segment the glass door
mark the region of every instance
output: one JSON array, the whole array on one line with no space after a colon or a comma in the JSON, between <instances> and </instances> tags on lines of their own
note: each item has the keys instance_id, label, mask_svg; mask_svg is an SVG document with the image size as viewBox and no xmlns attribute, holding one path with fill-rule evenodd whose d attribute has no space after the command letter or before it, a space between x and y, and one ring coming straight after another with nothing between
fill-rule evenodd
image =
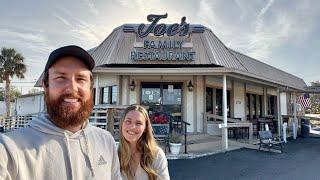
<instances>
[{"instance_id":1,"label":"glass door","mask_svg":"<svg viewBox=\"0 0 320 180\"><path fill-rule=\"evenodd\" d=\"M154 82L156 83L141 83L141 104L149 107L148 112L153 123L165 123L166 120L162 118L157 118L162 114L168 114L172 115L175 119L182 119L182 83L164 83L160 82L158 83Z\"/></svg>"}]
</instances>

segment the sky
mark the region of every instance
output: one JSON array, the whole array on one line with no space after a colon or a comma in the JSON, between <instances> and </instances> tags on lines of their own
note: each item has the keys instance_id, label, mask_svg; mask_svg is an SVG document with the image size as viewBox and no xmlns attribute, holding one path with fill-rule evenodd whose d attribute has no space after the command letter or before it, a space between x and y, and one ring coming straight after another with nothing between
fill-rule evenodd
<instances>
[{"instance_id":1,"label":"sky","mask_svg":"<svg viewBox=\"0 0 320 180\"><path fill-rule=\"evenodd\" d=\"M314 81L320 80L320 74L319 70L320 64L320 35L316 33L320 32L320 1L316 0L221 0L57 0L53 1L45 0L0 0L0 47L14 48L24 56L27 72L22 80L14 78L12 84L25 93L32 87L41 74L51 51L62 46L73 44L89 49L99 45L116 27L128 23L148 23L146 17L150 14L163 14L168 13L168 17L160 22L171 24L180 22L181 17L185 16L188 24L201 24L211 29L222 42L230 48L299 77L303 79L308 85Z\"/></svg>"}]
</instances>

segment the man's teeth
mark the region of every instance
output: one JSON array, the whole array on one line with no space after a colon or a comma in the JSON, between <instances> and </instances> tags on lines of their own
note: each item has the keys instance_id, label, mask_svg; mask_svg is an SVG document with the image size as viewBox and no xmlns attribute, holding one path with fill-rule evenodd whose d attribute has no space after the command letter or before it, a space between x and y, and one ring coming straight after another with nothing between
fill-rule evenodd
<instances>
[{"instance_id":1,"label":"man's teeth","mask_svg":"<svg viewBox=\"0 0 320 180\"><path fill-rule=\"evenodd\" d=\"M77 99L64 99L64 101L70 103L74 103L78 101Z\"/></svg>"}]
</instances>

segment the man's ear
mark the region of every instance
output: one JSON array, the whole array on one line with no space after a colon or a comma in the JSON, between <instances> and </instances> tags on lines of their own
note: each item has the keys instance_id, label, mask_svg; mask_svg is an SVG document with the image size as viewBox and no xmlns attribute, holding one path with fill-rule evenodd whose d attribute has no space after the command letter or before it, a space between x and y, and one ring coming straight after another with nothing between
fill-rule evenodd
<instances>
[{"instance_id":1,"label":"man's ear","mask_svg":"<svg viewBox=\"0 0 320 180\"><path fill-rule=\"evenodd\" d=\"M42 81L42 87L46 92L48 89L48 88L44 83L44 81Z\"/></svg>"}]
</instances>

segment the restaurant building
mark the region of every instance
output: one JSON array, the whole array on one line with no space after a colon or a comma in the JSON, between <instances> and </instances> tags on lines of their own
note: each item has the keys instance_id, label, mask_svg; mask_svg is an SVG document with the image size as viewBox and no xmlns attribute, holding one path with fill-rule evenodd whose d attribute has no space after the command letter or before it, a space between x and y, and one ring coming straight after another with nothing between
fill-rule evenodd
<instances>
[{"instance_id":1,"label":"restaurant building","mask_svg":"<svg viewBox=\"0 0 320 180\"><path fill-rule=\"evenodd\" d=\"M93 71L95 83L95 104L115 104L119 105L140 104L149 106L149 114L157 112L166 112L191 124L187 128L188 133L199 133L222 134L217 125L211 118L207 118L207 113L222 116L224 121L228 117L245 121L253 121L259 118L272 116L278 122L277 126L281 130L282 115L294 115L296 111L294 104L298 92L302 92L307 85L302 79L227 47L214 33L210 28L200 25L186 23L185 17L181 18L181 22L173 24L161 24L161 20L168 16L164 15L150 15L146 18L151 24L147 25L141 24L125 24L118 27L99 45L89 51L97 64ZM224 108L223 103L224 97L226 102ZM223 113L226 108L225 116Z\"/></svg>"},{"instance_id":2,"label":"restaurant building","mask_svg":"<svg viewBox=\"0 0 320 180\"><path fill-rule=\"evenodd\" d=\"M273 128L280 136L283 122L287 121L289 130L298 123L296 98L308 85L300 78L229 48L216 36L212 30L202 25L187 23L185 17L181 18L180 22L172 24L164 24L160 22L168 16L164 15L150 15L146 18L151 24L124 24L114 29L110 35L97 46L88 51L95 60L96 65L93 70L94 82L94 102L97 108L109 105L122 105L139 104L147 106L150 117L159 112L164 112L190 124L186 129L189 134L202 134L222 135L225 150L227 147L227 128L229 119L252 123L255 131L260 128L256 121L260 118L271 118L275 123ZM40 85L40 78L37 84Z\"/></svg>"}]
</instances>

